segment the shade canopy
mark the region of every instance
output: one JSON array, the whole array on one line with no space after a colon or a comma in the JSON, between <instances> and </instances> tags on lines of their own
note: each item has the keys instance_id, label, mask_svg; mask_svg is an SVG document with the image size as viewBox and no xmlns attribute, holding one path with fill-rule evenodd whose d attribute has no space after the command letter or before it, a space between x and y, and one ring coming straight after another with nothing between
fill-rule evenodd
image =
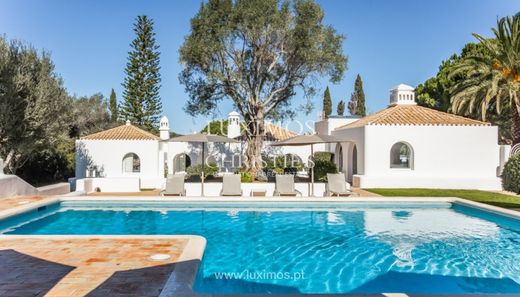
<instances>
[{"instance_id":1,"label":"shade canopy","mask_svg":"<svg viewBox=\"0 0 520 297\"><path fill-rule=\"evenodd\" d=\"M217 135L210 135L203 133L196 133L193 134L175 137L170 139L169 141L176 142L188 142L209 143L240 143L236 140L231 138ZM204 170L205 164L205 155L204 153L205 147L204 143L202 146L202 161L201 184L201 196L204 196L204 178L205 174Z\"/></svg>"},{"instance_id":2,"label":"shade canopy","mask_svg":"<svg viewBox=\"0 0 520 297\"><path fill-rule=\"evenodd\" d=\"M240 142L234 139L222 136L216 135L210 135L202 133L194 133L196 134L191 134L172 138L168 141L177 142L190 142L211 143L238 143Z\"/></svg>"},{"instance_id":3,"label":"shade canopy","mask_svg":"<svg viewBox=\"0 0 520 297\"><path fill-rule=\"evenodd\" d=\"M313 145L316 144L328 143L332 143L351 142L349 141L341 140L340 138L330 135L313 134L311 135L299 135L288 139L283 141L276 142L271 144L271 146L296 146L311 145L311 158L315 157L314 156L314 152ZM314 166L312 166L311 175L311 196L314 196Z\"/></svg>"},{"instance_id":4,"label":"shade canopy","mask_svg":"<svg viewBox=\"0 0 520 297\"><path fill-rule=\"evenodd\" d=\"M325 143L329 143L350 142L341 139L335 136L329 135L313 134L311 135L299 135L288 139L283 141L276 142L271 144L271 146L296 146L316 144Z\"/></svg>"}]
</instances>

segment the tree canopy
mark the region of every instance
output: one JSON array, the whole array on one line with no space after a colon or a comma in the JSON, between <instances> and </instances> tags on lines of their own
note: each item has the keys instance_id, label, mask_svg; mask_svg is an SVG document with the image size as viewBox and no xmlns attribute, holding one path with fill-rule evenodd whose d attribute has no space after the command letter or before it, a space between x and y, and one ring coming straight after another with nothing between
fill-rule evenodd
<instances>
[{"instance_id":1,"label":"tree canopy","mask_svg":"<svg viewBox=\"0 0 520 297\"><path fill-rule=\"evenodd\" d=\"M470 56L457 66L451 75L456 77L458 75L465 75L463 79L459 81L450 89L452 96L451 102L453 111L460 114L469 114L476 115L485 121L489 110L495 110L500 115L504 107L509 108L511 117L511 136L512 144L520 143L520 15L512 17L505 17L498 20L496 28L491 28L495 38L489 40L478 34L473 34L483 48L486 54Z\"/></svg>"},{"instance_id":2,"label":"tree canopy","mask_svg":"<svg viewBox=\"0 0 520 297\"><path fill-rule=\"evenodd\" d=\"M118 105L117 100L116 94L113 88L112 88L109 101L110 114L110 118L112 122L117 122L119 117Z\"/></svg>"},{"instance_id":3,"label":"tree canopy","mask_svg":"<svg viewBox=\"0 0 520 297\"><path fill-rule=\"evenodd\" d=\"M105 129L110 127L109 114L106 101L100 93L90 97L77 97L68 95L63 85L62 79L54 70L54 65L49 54L44 51L40 52L30 45L17 40L9 41L5 37L0 37L0 158L4 158L7 172L18 175L30 182L37 185L46 182L66 179L74 174L74 156L75 152L74 141L79 137Z\"/></svg>"},{"instance_id":4,"label":"tree canopy","mask_svg":"<svg viewBox=\"0 0 520 297\"><path fill-rule=\"evenodd\" d=\"M180 79L190 97L184 109L191 115L210 115L222 100L231 100L235 108L244 118L247 130L246 166L254 172L262 165L260 152L264 131L264 119L270 118L282 119L295 114L296 110L290 103L300 89L308 97L314 93L316 78L327 75L333 83L340 81L346 68L347 59L342 50L343 35L336 33L335 29L323 23L324 13L318 4L311 0L282 1L278 0L209 0L201 4L199 12L191 19L191 30L180 49L180 58L183 68Z\"/></svg>"},{"instance_id":5,"label":"tree canopy","mask_svg":"<svg viewBox=\"0 0 520 297\"><path fill-rule=\"evenodd\" d=\"M354 87L355 99L356 99L355 110L354 115L357 115L362 117L366 116L366 109L365 96L363 88L363 83L360 75L358 74L355 81Z\"/></svg>"},{"instance_id":6,"label":"tree canopy","mask_svg":"<svg viewBox=\"0 0 520 297\"><path fill-rule=\"evenodd\" d=\"M152 20L146 16L138 16L134 26L135 38L132 42L125 71L126 76L123 85L124 88L123 95L124 100L119 109L120 116L122 120L129 120L133 123L141 126L152 127L157 127L162 111L162 105L159 93L161 79L160 72L160 58L159 47L156 43Z\"/></svg>"},{"instance_id":7,"label":"tree canopy","mask_svg":"<svg viewBox=\"0 0 520 297\"><path fill-rule=\"evenodd\" d=\"M509 96L508 86L516 87L514 80L515 75L510 74L508 78L498 69L493 68L500 59L508 56L512 59L518 56L518 49L514 49L512 39L519 40L518 29L510 30L507 26L507 18L497 21L497 28L493 30L495 38L488 39L475 34L480 43L467 43L460 54L455 54L441 63L437 75L418 85L416 89L417 104L443 111L457 113L467 117L489 121L499 127L499 139L501 143L513 143L512 130L514 113Z\"/></svg>"},{"instance_id":8,"label":"tree canopy","mask_svg":"<svg viewBox=\"0 0 520 297\"><path fill-rule=\"evenodd\" d=\"M27 161L29 155L45 146L57 142L60 138L67 137L67 131L62 128L68 126L67 119L59 115L67 114L70 105L70 101L60 77L54 73L54 66L47 52L39 52L31 46L18 41L8 41L0 36L0 156L5 159L5 163L7 170L13 173Z\"/></svg>"},{"instance_id":9,"label":"tree canopy","mask_svg":"<svg viewBox=\"0 0 520 297\"><path fill-rule=\"evenodd\" d=\"M332 111L332 101L330 93L328 86L327 86L324 92L323 99L323 114L324 118L328 118L331 115Z\"/></svg>"},{"instance_id":10,"label":"tree canopy","mask_svg":"<svg viewBox=\"0 0 520 297\"><path fill-rule=\"evenodd\" d=\"M343 116L345 111L345 102L342 100L338 102L337 108L337 112L338 116Z\"/></svg>"}]
</instances>

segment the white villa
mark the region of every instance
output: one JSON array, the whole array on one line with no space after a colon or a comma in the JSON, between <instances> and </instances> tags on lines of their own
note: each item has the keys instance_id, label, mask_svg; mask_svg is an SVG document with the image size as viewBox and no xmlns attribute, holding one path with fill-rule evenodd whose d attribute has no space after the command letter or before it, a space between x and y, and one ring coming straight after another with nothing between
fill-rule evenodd
<instances>
[{"instance_id":1,"label":"white villa","mask_svg":"<svg viewBox=\"0 0 520 297\"><path fill-rule=\"evenodd\" d=\"M487 123L419 106L415 102L415 96L413 87L401 84L390 91L390 103L387 108L363 118L347 117L332 117L317 121L314 128L316 133L338 136L344 143L314 145L314 151L327 151L333 153L335 162L353 186L364 188L435 188L501 190L499 174L503 165L507 160L508 147L498 145L498 128ZM77 190L90 191L97 187L104 192L131 192L146 188L161 188L167 175L185 171L187 166L201 163L201 144L170 142L170 128L168 119L164 116L160 122L160 137L156 136L137 127L128 122L124 125L84 137L76 141L76 174ZM234 172L240 166L243 144L208 144L206 159L218 164L221 172ZM287 139L298 134L273 124L267 124L264 151L270 155L293 154L305 162L310 156L309 146L293 147L271 147L268 143ZM238 113L232 111L228 118L228 138L240 138L240 118ZM194 186L191 194L189 186L187 195L197 195ZM316 194L323 195L318 186Z\"/></svg>"}]
</instances>

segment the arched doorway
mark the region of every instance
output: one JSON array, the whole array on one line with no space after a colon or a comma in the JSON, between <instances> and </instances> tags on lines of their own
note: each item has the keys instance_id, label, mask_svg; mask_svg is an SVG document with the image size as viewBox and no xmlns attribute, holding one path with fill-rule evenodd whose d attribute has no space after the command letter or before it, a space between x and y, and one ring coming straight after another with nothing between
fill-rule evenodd
<instances>
[{"instance_id":1,"label":"arched doorway","mask_svg":"<svg viewBox=\"0 0 520 297\"><path fill-rule=\"evenodd\" d=\"M341 145L342 144L339 144L340 148L339 146L338 157L338 168L339 172L343 172L343 149Z\"/></svg>"},{"instance_id":2,"label":"arched doorway","mask_svg":"<svg viewBox=\"0 0 520 297\"><path fill-rule=\"evenodd\" d=\"M352 175L356 175L358 173L357 158L357 147L354 143L353 147L352 154L351 164L352 162Z\"/></svg>"},{"instance_id":3,"label":"arched doorway","mask_svg":"<svg viewBox=\"0 0 520 297\"><path fill-rule=\"evenodd\" d=\"M180 153L175 156L173 160L173 173L186 172L186 169L191 166L191 161L190 157L186 154L184 153Z\"/></svg>"}]
</instances>

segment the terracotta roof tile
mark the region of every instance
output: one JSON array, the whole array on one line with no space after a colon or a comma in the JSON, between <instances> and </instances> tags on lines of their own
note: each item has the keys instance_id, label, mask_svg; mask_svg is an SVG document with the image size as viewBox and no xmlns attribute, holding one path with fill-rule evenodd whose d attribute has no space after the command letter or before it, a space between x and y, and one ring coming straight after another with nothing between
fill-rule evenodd
<instances>
[{"instance_id":1,"label":"terracotta roof tile","mask_svg":"<svg viewBox=\"0 0 520 297\"><path fill-rule=\"evenodd\" d=\"M337 128L335 129L354 128L369 125L426 125L443 126L447 125L476 126L485 126L490 125L489 123L471 119L464 117L444 112L439 111L429 108L416 105L406 106L395 105L397 106L392 106L373 114L367 116L349 124Z\"/></svg>"},{"instance_id":2,"label":"terracotta roof tile","mask_svg":"<svg viewBox=\"0 0 520 297\"><path fill-rule=\"evenodd\" d=\"M132 125L124 125L96 133L80 138L83 140L159 140L159 137L151 133Z\"/></svg>"},{"instance_id":3,"label":"terracotta roof tile","mask_svg":"<svg viewBox=\"0 0 520 297\"><path fill-rule=\"evenodd\" d=\"M270 123L266 123L265 126L265 130L266 138L269 139L280 141L285 140L289 138L297 136L298 134L294 132L279 126Z\"/></svg>"}]
</instances>

